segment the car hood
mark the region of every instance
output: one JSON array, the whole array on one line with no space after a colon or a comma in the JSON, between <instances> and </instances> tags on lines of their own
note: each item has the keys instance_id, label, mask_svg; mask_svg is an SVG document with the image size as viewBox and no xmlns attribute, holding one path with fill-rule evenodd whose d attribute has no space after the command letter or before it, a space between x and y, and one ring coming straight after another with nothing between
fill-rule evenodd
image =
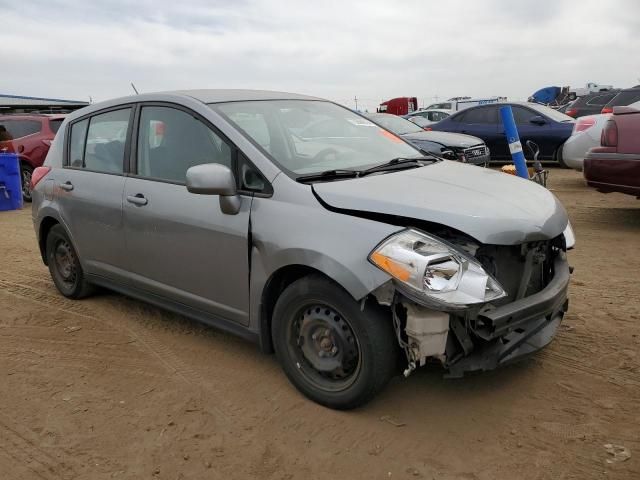
<instances>
[{"instance_id":1,"label":"car hood","mask_svg":"<svg viewBox=\"0 0 640 480\"><path fill-rule=\"evenodd\" d=\"M354 179L313 184L313 188L316 194L328 207L345 213L368 212L392 215L432 222L459 230L486 244L514 245L529 241L552 239L561 234L567 226L568 216L563 206L551 192L533 182L497 171L464 165L456 162L442 161L425 167L373 175Z\"/></svg>"},{"instance_id":2,"label":"car hood","mask_svg":"<svg viewBox=\"0 0 640 480\"><path fill-rule=\"evenodd\" d=\"M446 146L466 148L484 143L482 139L469 135L448 132L432 131L423 131L401 135L401 137L409 141L427 141L439 143Z\"/></svg>"}]
</instances>

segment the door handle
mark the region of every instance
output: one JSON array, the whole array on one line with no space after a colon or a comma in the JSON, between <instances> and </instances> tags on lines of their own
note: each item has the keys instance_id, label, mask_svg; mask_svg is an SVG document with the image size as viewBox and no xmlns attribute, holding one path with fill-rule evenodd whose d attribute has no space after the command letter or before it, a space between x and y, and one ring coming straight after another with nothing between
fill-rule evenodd
<instances>
[{"instance_id":1,"label":"door handle","mask_svg":"<svg viewBox=\"0 0 640 480\"><path fill-rule=\"evenodd\" d=\"M59 185L59 187L63 190L68 191L72 191L74 188L73 184L69 181Z\"/></svg>"},{"instance_id":2,"label":"door handle","mask_svg":"<svg viewBox=\"0 0 640 480\"><path fill-rule=\"evenodd\" d=\"M139 193L134 196L130 195L126 197L127 201L135 205L142 206L147 205L148 201L144 196L144 195Z\"/></svg>"}]
</instances>

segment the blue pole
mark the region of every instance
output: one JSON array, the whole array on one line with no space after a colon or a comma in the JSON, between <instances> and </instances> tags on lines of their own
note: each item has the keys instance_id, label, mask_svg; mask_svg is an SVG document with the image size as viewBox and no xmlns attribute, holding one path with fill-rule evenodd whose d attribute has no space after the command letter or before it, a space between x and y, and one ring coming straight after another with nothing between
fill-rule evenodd
<instances>
[{"instance_id":1,"label":"blue pole","mask_svg":"<svg viewBox=\"0 0 640 480\"><path fill-rule=\"evenodd\" d=\"M511 155L516 168L516 172L519 177L529 179L528 171L525 158L510 104L500 108L500 113L504 127L506 138L508 142Z\"/></svg>"}]
</instances>

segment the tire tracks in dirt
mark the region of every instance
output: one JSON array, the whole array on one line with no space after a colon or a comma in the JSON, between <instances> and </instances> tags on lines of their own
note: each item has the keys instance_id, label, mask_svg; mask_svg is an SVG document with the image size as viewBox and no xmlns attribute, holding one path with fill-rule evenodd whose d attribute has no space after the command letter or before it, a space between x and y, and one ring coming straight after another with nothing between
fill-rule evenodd
<instances>
[{"instance_id":1,"label":"tire tracks in dirt","mask_svg":"<svg viewBox=\"0 0 640 480\"><path fill-rule=\"evenodd\" d=\"M20 466L26 468L43 480L62 480L77 478L77 468L68 462L70 457L67 453L62 461L38 446L39 442L33 433L17 425L5 415L0 413L0 450Z\"/></svg>"},{"instance_id":2,"label":"tire tracks in dirt","mask_svg":"<svg viewBox=\"0 0 640 480\"><path fill-rule=\"evenodd\" d=\"M175 352L155 337L149 329L138 324L134 321L126 324L102 317L83 302L73 301L61 296L53 295L38 288L4 279L9 277L9 273L0 271L0 291L37 303L56 308L64 312L79 316L92 321L97 321L127 335L138 342L153 357L173 375L198 392L205 393L214 404L211 408L215 414L227 423L239 412L240 407L224 399L221 389L215 388L198 372L193 369L178 357ZM224 405L222 409L216 405Z\"/></svg>"}]
</instances>

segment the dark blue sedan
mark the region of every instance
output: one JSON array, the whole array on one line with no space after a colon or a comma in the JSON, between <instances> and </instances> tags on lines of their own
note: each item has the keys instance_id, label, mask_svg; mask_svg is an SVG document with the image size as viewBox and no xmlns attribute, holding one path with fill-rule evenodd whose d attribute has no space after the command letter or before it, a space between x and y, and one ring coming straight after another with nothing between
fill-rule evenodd
<instances>
[{"instance_id":1,"label":"dark blue sedan","mask_svg":"<svg viewBox=\"0 0 640 480\"><path fill-rule=\"evenodd\" d=\"M511 105L522 145L526 145L526 140L531 140L540 146L540 160L556 160L564 167L562 156L562 145L571 136L574 125L574 119L548 107L534 103L520 102L510 102L488 105L482 105L465 109L429 127L433 130L462 133L481 138L490 149L492 160L510 160L511 156L498 109L506 105ZM526 158L531 159L531 153L524 146Z\"/></svg>"}]
</instances>

